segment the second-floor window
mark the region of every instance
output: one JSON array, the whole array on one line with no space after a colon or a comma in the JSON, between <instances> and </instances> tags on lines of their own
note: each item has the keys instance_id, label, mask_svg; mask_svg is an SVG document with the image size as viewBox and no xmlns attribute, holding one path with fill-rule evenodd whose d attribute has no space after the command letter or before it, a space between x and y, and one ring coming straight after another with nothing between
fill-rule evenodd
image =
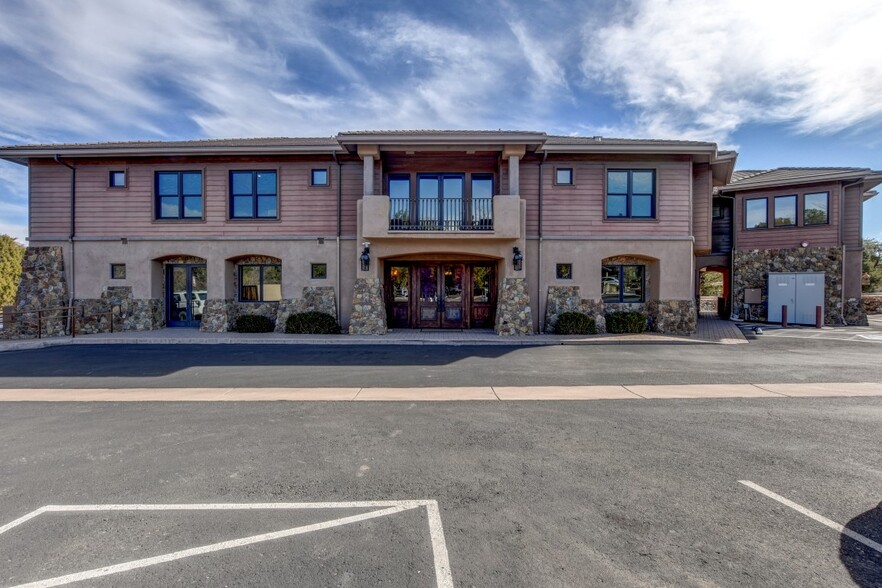
<instances>
[{"instance_id":1,"label":"second-floor window","mask_svg":"<svg viewBox=\"0 0 882 588\"><path fill-rule=\"evenodd\" d=\"M230 176L231 196L230 217L236 219L246 218L259 219L274 219L278 217L277 173L273 171L231 171Z\"/></svg>"},{"instance_id":2,"label":"second-floor window","mask_svg":"<svg viewBox=\"0 0 882 588\"><path fill-rule=\"evenodd\" d=\"M745 202L745 229L757 229L768 228L768 201L766 197L761 198L747 199Z\"/></svg>"},{"instance_id":3,"label":"second-floor window","mask_svg":"<svg viewBox=\"0 0 882 588\"><path fill-rule=\"evenodd\" d=\"M818 193L806 193L804 196L803 221L803 225L821 225L828 224L829 220L828 208L829 202L829 192L820 192Z\"/></svg>"},{"instance_id":4,"label":"second-floor window","mask_svg":"<svg viewBox=\"0 0 882 588\"><path fill-rule=\"evenodd\" d=\"M156 219L179 219L198 220L203 218L202 175L201 171L182 171L180 172L156 172L155 180L156 188Z\"/></svg>"},{"instance_id":5,"label":"second-floor window","mask_svg":"<svg viewBox=\"0 0 882 588\"><path fill-rule=\"evenodd\" d=\"M774 199L774 218L776 227L787 226L796 226L797 222L797 195L787 195L785 196L776 196Z\"/></svg>"},{"instance_id":6,"label":"second-floor window","mask_svg":"<svg viewBox=\"0 0 882 588\"><path fill-rule=\"evenodd\" d=\"M655 170L607 170L606 209L606 218L611 219L625 218L636 219L653 219L656 215L656 203Z\"/></svg>"}]
</instances>

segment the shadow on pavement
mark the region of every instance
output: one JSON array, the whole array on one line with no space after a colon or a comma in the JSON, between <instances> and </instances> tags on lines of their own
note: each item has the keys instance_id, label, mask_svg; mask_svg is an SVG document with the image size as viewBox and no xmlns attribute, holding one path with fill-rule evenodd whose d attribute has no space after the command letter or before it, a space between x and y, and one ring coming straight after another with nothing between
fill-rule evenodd
<instances>
[{"instance_id":1,"label":"shadow on pavement","mask_svg":"<svg viewBox=\"0 0 882 588\"><path fill-rule=\"evenodd\" d=\"M882 553L843 534L841 538L839 555L841 561L848 571L856 585L862 588L877 588L882 587ZM866 537L878 543L882 543L882 502L877 507L858 516L849 521L845 526L849 529Z\"/></svg>"}]
</instances>

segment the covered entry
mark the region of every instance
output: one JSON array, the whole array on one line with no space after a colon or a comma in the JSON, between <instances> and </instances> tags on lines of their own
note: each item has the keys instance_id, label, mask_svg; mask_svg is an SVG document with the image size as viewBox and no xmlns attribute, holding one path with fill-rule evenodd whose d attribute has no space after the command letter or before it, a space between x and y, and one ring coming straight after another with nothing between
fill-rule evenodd
<instances>
[{"instance_id":1,"label":"covered entry","mask_svg":"<svg viewBox=\"0 0 882 588\"><path fill-rule=\"evenodd\" d=\"M496 262L486 261L386 261L384 278L388 325L394 328L444 328L451 329L474 328L492 328L495 319L496 297Z\"/></svg>"}]
</instances>

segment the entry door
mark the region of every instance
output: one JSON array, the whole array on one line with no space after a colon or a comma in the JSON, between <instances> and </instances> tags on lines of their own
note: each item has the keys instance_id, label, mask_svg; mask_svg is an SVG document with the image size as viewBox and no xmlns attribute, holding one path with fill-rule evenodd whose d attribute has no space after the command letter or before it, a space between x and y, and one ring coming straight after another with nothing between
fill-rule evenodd
<instances>
[{"instance_id":1,"label":"entry door","mask_svg":"<svg viewBox=\"0 0 882 588\"><path fill-rule=\"evenodd\" d=\"M166 293L167 325L171 327L198 327L201 321L207 297L207 271L205 265L175 264L168 266L166 280Z\"/></svg>"},{"instance_id":2,"label":"entry door","mask_svg":"<svg viewBox=\"0 0 882 588\"><path fill-rule=\"evenodd\" d=\"M416 278L418 283L417 304L417 326L421 328L460 328L464 327L466 277L464 264L440 263L420 265L416 269Z\"/></svg>"},{"instance_id":3,"label":"entry door","mask_svg":"<svg viewBox=\"0 0 882 588\"><path fill-rule=\"evenodd\" d=\"M495 265L474 265L469 268L471 275L471 328L489 328L494 326L496 302L496 290Z\"/></svg>"}]
</instances>

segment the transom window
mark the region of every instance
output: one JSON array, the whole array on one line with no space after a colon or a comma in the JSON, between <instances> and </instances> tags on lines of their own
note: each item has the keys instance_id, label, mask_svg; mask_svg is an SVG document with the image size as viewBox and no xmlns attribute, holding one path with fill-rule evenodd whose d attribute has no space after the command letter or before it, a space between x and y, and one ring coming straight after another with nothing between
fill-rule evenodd
<instances>
[{"instance_id":1,"label":"transom window","mask_svg":"<svg viewBox=\"0 0 882 588\"><path fill-rule=\"evenodd\" d=\"M272 302L281 300L281 265L271 264L273 265L239 265L239 300L243 302Z\"/></svg>"},{"instance_id":2,"label":"transom window","mask_svg":"<svg viewBox=\"0 0 882 588\"><path fill-rule=\"evenodd\" d=\"M645 265L602 265L602 300L606 303L641 303L645 301Z\"/></svg>"},{"instance_id":3,"label":"transom window","mask_svg":"<svg viewBox=\"0 0 882 588\"><path fill-rule=\"evenodd\" d=\"M745 201L745 229L760 229L768 227L768 202L767 198L754 198Z\"/></svg>"},{"instance_id":4,"label":"transom window","mask_svg":"<svg viewBox=\"0 0 882 588\"><path fill-rule=\"evenodd\" d=\"M621 218L644 219L655 218L656 208L655 170L607 170L606 218Z\"/></svg>"},{"instance_id":5,"label":"transom window","mask_svg":"<svg viewBox=\"0 0 882 588\"><path fill-rule=\"evenodd\" d=\"M273 219L278 217L277 176L276 171L231 171L230 175L231 179L231 218L246 218Z\"/></svg>"},{"instance_id":6,"label":"transom window","mask_svg":"<svg viewBox=\"0 0 882 588\"><path fill-rule=\"evenodd\" d=\"M776 227L787 226L796 226L797 222L797 195L787 195L785 196L776 196L774 199L774 206L775 208L774 219Z\"/></svg>"},{"instance_id":7,"label":"transom window","mask_svg":"<svg viewBox=\"0 0 882 588\"><path fill-rule=\"evenodd\" d=\"M808 193L804 195L803 222L804 225L819 225L828 224L829 220L829 192L821 192L819 193Z\"/></svg>"},{"instance_id":8,"label":"transom window","mask_svg":"<svg viewBox=\"0 0 882 588\"><path fill-rule=\"evenodd\" d=\"M157 219L180 219L197 220L202 218L203 214L202 181L202 171L183 171L181 172L157 172L155 177L156 215Z\"/></svg>"}]
</instances>

